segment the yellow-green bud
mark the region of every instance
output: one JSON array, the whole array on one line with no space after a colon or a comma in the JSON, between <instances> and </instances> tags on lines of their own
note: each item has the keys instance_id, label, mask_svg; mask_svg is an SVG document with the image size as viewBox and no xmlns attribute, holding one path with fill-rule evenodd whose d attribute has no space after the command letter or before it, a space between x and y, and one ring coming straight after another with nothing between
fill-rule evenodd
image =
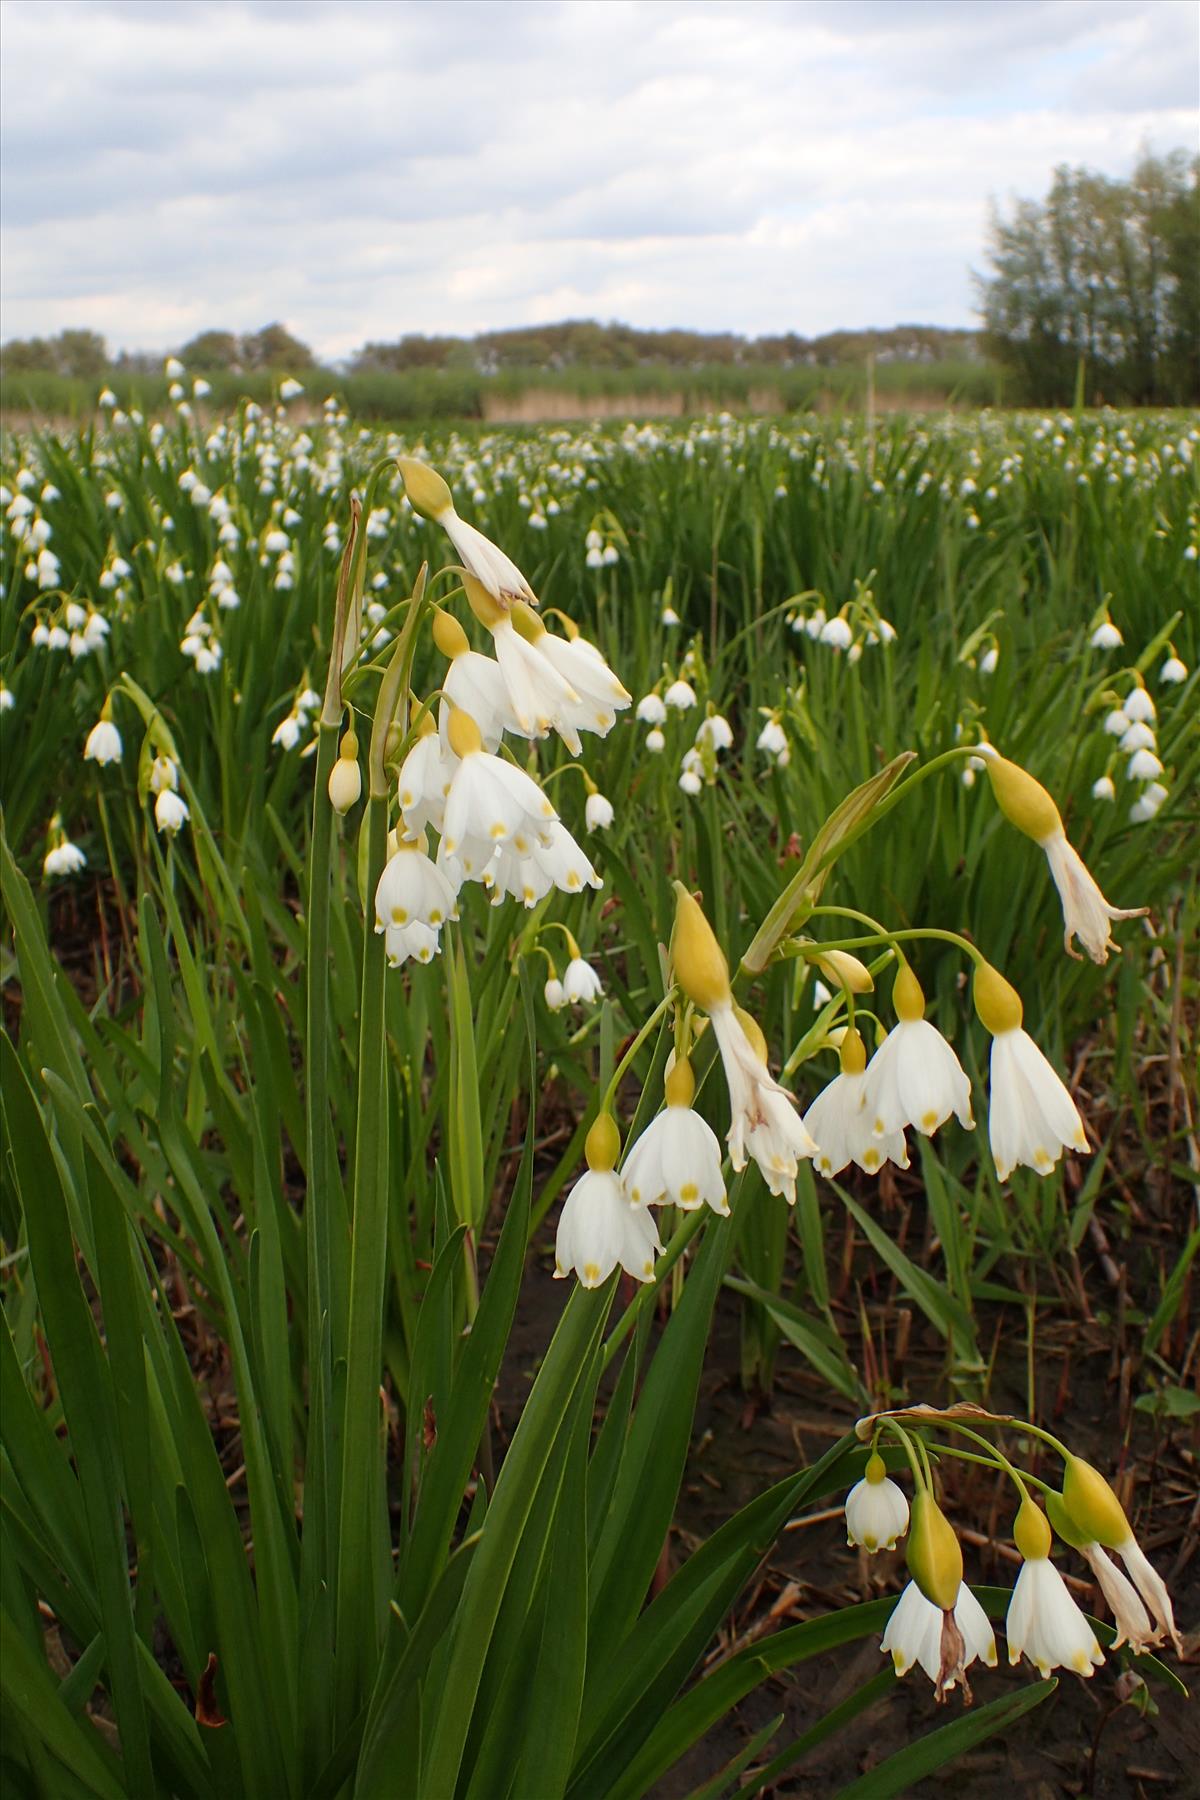
<instances>
[{"instance_id":1,"label":"yellow-green bud","mask_svg":"<svg viewBox=\"0 0 1200 1800\"><path fill-rule=\"evenodd\" d=\"M987 772L997 802L1003 814L1014 826L1039 844L1063 831L1062 821L1054 800L1045 788L1024 769L993 751L984 758Z\"/></svg>"},{"instance_id":2,"label":"yellow-green bud","mask_svg":"<svg viewBox=\"0 0 1200 1800\"><path fill-rule=\"evenodd\" d=\"M942 1611L952 1611L957 1601L963 1573L962 1553L956 1535L928 1488L918 1488L913 1498L906 1552L907 1567L922 1594Z\"/></svg>"},{"instance_id":3,"label":"yellow-green bud","mask_svg":"<svg viewBox=\"0 0 1200 1800\"><path fill-rule=\"evenodd\" d=\"M867 1062L865 1047L861 1036L856 1028L846 1028L841 1038L840 1049L841 1070L845 1074L856 1075L864 1072Z\"/></svg>"},{"instance_id":4,"label":"yellow-green bud","mask_svg":"<svg viewBox=\"0 0 1200 1800\"><path fill-rule=\"evenodd\" d=\"M447 659L453 661L469 650L469 641L461 624L451 614L440 608L434 608L432 633L436 647Z\"/></svg>"},{"instance_id":5,"label":"yellow-green bud","mask_svg":"<svg viewBox=\"0 0 1200 1800\"><path fill-rule=\"evenodd\" d=\"M867 1482L873 1485L879 1485L887 1476L886 1464L878 1452L873 1452L866 1463L864 1474Z\"/></svg>"},{"instance_id":6,"label":"yellow-green bud","mask_svg":"<svg viewBox=\"0 0 1200 1800\"><path fill-rule=\"evenodd\" d=\"M689 999L705 1011L730 1004L732 998L727 961L699 904L681 882L674 881L677 904L671 943L671 957L675 978Z\"/></svg>"},{"instance_id":7,"label":"yellow-green bud","mask_svg":"<svg viewBox=\"0 0 1200 1800\"><path fill-rule=\"evenodd\" d=\"M767 1067L769 1060L769 1051L765 1035L756 1019L745 1009L735 1003L733 1008L735 1016L738 1020L760 1063Z\"/></svg>"},{"instance_id":8,"label":"yellow-green bud","mask_svg":"<svg viewBox=\"0 0 1200 1800\"><path fill-rule=\"evenodd\" d=\"M483 584L473 574L463 571L464 590L472 610L479 622L492 631L503 620L512 618L510 612L498 603Z\"/></svg>"},{"instance_id":9,"label":"yellow-green bud","mask_svg":"<svg viewBox=\"0 0 1200 1800\"><path fill-rule=\"evenodd\" d=\"M690 1062L686 1057L677 1060L665 1079L664 1090L667 1105L687 1108L691 1106L695 1090L695 1081Z\"/></svg>"},{"instance_id":10,"label":"yellow-green bud","mask_svg":"<svg viewBox=\"0 0 1200 1800\"><path fill-rule=\"evenodd\" d=\"M982 962L976 965L973 982L973 1000L978 1017L992 1036L1021 1027L1023 1019L1023 1006L1019 995L1013 986L990 964Z\"/></svg>"},{"instance_id":11,"label":"yellow-green bud","mask_svg":"<svg viewBox=\"0 0 1200 1800\"><path fill-rule=\"evenodd\" d=\"M919 982L908 963L901 963L895 978L892 994L893 1005L899 1019L905 1022L912 1022L923 1018L925 1007L924 995Z\"/></svg>"},{"instance_id":12,"label":"yellow-green bud","mask_svg":"<svg viewBox=\"0 0 1200 1800\"><path fill-rule=\"evenodd\" d=\"M1061 1495L1051 1490L1044 1495L1047 1514L1055 1533L1063 1542L1076 1549L1081 1549L1094 1541L1072 1518Z\"/></svg>"},{"instance_id":13,"label":"yellow-green bud","mask_svg":"<svg viewBox=\"0 0 1200 1800\"><path fill-rule=\"evenodd\" d=\"M1123 1509L1109 1483L1097 1469L1076 1456L1068 1455L1065 1462L1062 1491L1064 1503L1073 1522L1089 1535L1089 1540L1111 1548L1127 1543L1133 1534Z\"/></svg>"},{"instance_id":14,"label":"yellow-green bud","mask_svg":"<svg viewBox=\"0 0 1200 1800\"><path fill-rule=\"evenodd\" d=\"M1045 1515L1032 1499L1027 1495L1022 1499L1013 1528L1014 1541L1022 1556L1027 1560L1039 1560L1048 1558L1052 1543L1052 1532Z\"/></svg>"},{"instance_id":15,"label":"yellow-green bud","mask_svg":"<svg viewBox=\"0 0 1200 1800\"><path fill-rule=\"evenodd\" d=\"M510 615L515 628L522 637L532 644L536 644L546 633L546 628L542 620L534 610L524 600L518 600L513 604Z\"/></svg>"},{"instance_id":16,"label":"yellow-green bud","mask_svg":"<svg viewBox=\"0 0 1200 1800\"><path fill-rule=\"evenodd\" d=\"M447 483L436 470L413 458L399 457L397 461L404 483L407 496L414 510L437 521L447 510L453 510L453 497Z\"/></svg>"},{"instance_id":17,"label":"yellow-green bud","mask_svg":"<svg viewBox=\"0 0 1200 1800\"><path fill-rule=\"evenodd\" d=\"M595 1172L609 1172L614 1168L620 1153L621 1143L619 1130L611 1113L601 1112L590 1128L585 1139L585 1155L589 1169Z\"/></svg>"},{"instance_id":18,"label":"yellow-green bud","mask_svg":"<svg viewBox=\"0 0 1200 1800\"><path fill-rule=\"evenodd\" d=\"M870 971L858 958L847 952L839 950L828 950L816 958L817 964L823 973L837 984L856 994L861 994L873 991L874 984Z\"/></svg>"},{"instance_id":19,"label":"yellow-green bud","mask_svg":"<svg viewBox=\"0 0 1200 1800\"><path fill-rule=\"evenodd\" d=\"M448 736L451 748L454 754L461 759L480 751L482 747L482 738L478 725L470 715L458 707L451 707L448 729Z\"/></svg>"},{"instance_id":20,"label":"yellow-green bud","mask_svg":"<svg viewBox=\"0 0 1200 1800\"><path fill-rule=\"evenodd\" d=\"M412 713L414 718L420 718L417 727L417 736L421 738L432 735L437 728L432 709L427 706L423 712L420 704L414 697L412 704Z\"/></svg>"},{"instance_id":21,"label":"yellow-green bud","mask_svg":"<svg viewBox=\"0 0 1200 1800\"><path fill-rule=\"evenodd\" d=\"M330 772L328 783L328 794L331 805L342 816L359 801L362 788L361 770L357 759L358 745L356 735L351 731L347 731L342 740L338 758Z\"/></svg>"}]
</instances>

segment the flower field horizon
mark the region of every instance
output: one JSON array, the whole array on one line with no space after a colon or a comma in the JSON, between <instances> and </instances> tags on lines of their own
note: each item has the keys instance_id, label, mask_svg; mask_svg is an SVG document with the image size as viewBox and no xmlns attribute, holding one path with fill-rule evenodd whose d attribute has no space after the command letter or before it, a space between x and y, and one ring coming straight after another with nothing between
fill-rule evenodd
<instances>
[{"instance_id":1,"label":"flower field horizon","mask_svg":"<svg viewBox=\"0 0 1200 1800\"><path fill-rule=\"evenodd\" d=\"M1081 1780L1105 1714L1108 1744L1180 1716L1195 1478L1196 985L1200 612L1200 425L1169 411L737 418L547 428L378 430L286 383L273 404L210 414L172 368L174 417L147 421L103 395L103 423L78 433L9 434L1 456L0 712L7 1161L3 1180L6 1644L22 1793L619 1797L735 1792L901 1793L1031 1711L1018 1779L1044 1778L1057 1731ZM719 1465L775 1444L754 1488L732 1472L703 1507L695 1498L723 1387L737 1392ZM851 1692L833 1670L808 1692L799 1665L864 1640L890 1652ZM776 1428L794 1413L834 1447L787 1461ZM1038 1679L993 1675L1004 1618L1008 1657Z\"/></svg>"}]
</instances>

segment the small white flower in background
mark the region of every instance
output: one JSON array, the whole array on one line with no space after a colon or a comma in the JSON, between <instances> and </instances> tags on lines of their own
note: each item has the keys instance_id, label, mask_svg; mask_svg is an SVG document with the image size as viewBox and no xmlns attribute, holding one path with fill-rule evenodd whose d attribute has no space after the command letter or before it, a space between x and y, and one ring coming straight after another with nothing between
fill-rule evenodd
<instances>
[{"instance_id":1,"label":"small white flower in background","mask_svg":"<svg viewBox=\"0 0 1200 1800\"><path fill-rule=\"evenodd\" d=\"M585 807L585 819L586 829L591 832L607 829L613 823L614 809L611 802L601 793L594 791L587 796Z\"/></svg>"},{"instance_id":2,"label":"small white flower in background","mask_svg":"<svg viewBox=\"0 0 1200 1800\"><path fill-rule=\"evenodd\" d=\"M1106 716L1104 722L1104 729L1107 734L1120 739L1130 728L1132 722L1121 708L1110 711Z\"/></svg>"},{"instance_id":3,"label":"small white flower in background","mask_svg":"<svg viewBox=\"0 0 1200 1800\"><path fill-rule=\"evenodd\" d=\"M756 741L756 748L767 755L779 760L786 756L789 750L788 740L780 722L772 717L767 719Z\"/></svg>"},{"instance_id":4,"label":"small white flower in background","mask_svg":"<svg viewBox=\"0 0 1200 1800\"><path fill-rule=\"evenodd\" d=\"M732 729L726 719L717 712L709 712L698 728L695 741L697 745L708 744L716 754L732 747L734 739Z\"/></svg>"},{"instance_id":5,"label":"small white flower in background","mask_svg":"<svg viewBox=\"0 0 1200 1800\"><path fill-rule=\"evenodd\" d=\"M150 771L149 783L150 791L156 794L166 791L175 791L178 785L178 770L175 761L170 757L160 753L155 758Z\"/></svg>"},{"instance_id":6,"label":"small white flower in background","mask_svg":"<svg viewBox=\"0 0 1200 1800\"><path fill-rule=\"evenodd\" d=\"M281 382L279 388L279 399L285 402L297 397L304 392L303 385L291 377L285 377Z\"/></svg>"},{"instance_id":7,"label":"small white flower in background","mask_svg":"<svg viewBox=\"0 0 1200 1800\"><path fill-rule=\"evenodd\" d=\"M979 662L979 670L981 674L990 675L994 673L998 665L999 657L998 646L992 645L984 653Z\"/></svg>"},{"instance_id":8,"label":"small white flower in background","mask_svg":"<svg viewBox=\"0 0 1200 1800\"><path fill-rule=\"evenodd\" d=\"M1173 685L1182 683L1187 680L1188 672L1186 665L1176 655L1170 655L1159 670L1159 680L1162 685Z\"/></svg>"},{"instance_id":9,"label":"small white flower in background","mask_svg":"<svg viewBox=\"0 0 1200 1800\"><path fill-rule=\"evenodd\" d=\"M1022 1501L1013 1533L1024 1559L1010 1602L1006 1622L1009 1662L1014 1665L1026 1654L1044 1678L1057 1666L1066 1666L1086 1679L1105 1659L1090 1624L1069 1592L1061 1575L1048 1558L1053 1538L1050 1527L1040 1509L1027 1498Z\"/></svg>"},{"instance_id":10,"label":"small white flower in background","mask_svg":"<svg viewBox=\"0 0 1200 1800\"><path fill-rule=\"evenodd\" d=\"M839 615L824 622L819 633L819 641L838 650L848 650L853 642L853 635L849 622Z\"/></svg>"},{"instance_id":11,"label":"small white flower in background","mask_svg":"<svg viewBox=\"0 0 1200 1800\"><path fill-rule=\"evenodd\" d=\"M666 707L682 711L689 710L697 704L697 698L694 689L686 680L679 678L669 685L663 697Z\"/></svg>"},{"instance_id":12,"label":"small white flower in background","mask_svg":"<svg viewBox=\"0 0 1200 1800\"><path fill-rule=\"evenodd\" d=\"M604 565L602 550L598 545L587 548L585 559L586 567L593 569L601 569Z\"/></svg>"},{"instance_id":13,"label":"small white flower in background","mask_svg":"<svg viewBox=\"0 0 1200 1800\"><path fill-rule=\"evenodd\" d=\"M103 766L120 761L123 751L122 739L118 730L105 711L89 733L84 747L84 759L94 761Z\"/></svg>"},{"instance_id":14,"label":"small white flower in background","mask_svg":"<svg viewBox=\"0 0 1200 1800\"><path fill-rule=\"evenodd\" d=\"M1131 723L1119 739L1119 748L1129 756L1142 749L1154 749L1156 745L1156 737L1152 728L1145 722L1137 721Z\"/></svg>"},{"instance_id":15,"label":"small white flower in background","mask_svg":"<svg viewBox=\"0 0 1200 1800\"><path fill-rule=\"evenodd\" d=\"M1091 790L1093 797L1097 800L1110 802L1115 800L1116 794L1115 784L1110 775L1106 774L1100 777L1094 782Z\"/></svg>"},{"instance_id":16,"label":"small white flower in background","mask_svg":"<svg viewBox=\"0 0 1200 1800\"><path fill-rule=\"evenodd\" d=\"M638 703L635 715L639 722L657 726L662 724L666 718L666 708L662 698L657 692L649 692Z\"/></svg>"},{"instance_id":17,"label":"small white flower in background","mask_svg":"<svg viewBox=\"0 0 1200 1800\"><path fill-rule=\"evenodd\" d=\"M651 754L660 754L665 748L666 739L663 732L656 727L646 734L645 743L645 749Z\"/></svg>"},{"instance_id":18,"label":"small white flower in background","mask_svg":"<svg viewBox=\"0 0 1200 1800\"><path fill-rule=\"evenodd\" d=\"M1126 715L1132 722L1151 723L1156 717L1156 707L1152 697L1144 686L1135 686L1123 702L1123 709Z\"/></svg>"},{"instance_id":19,"label":"small white flower in background","mask_svg":"<svg viewBox=\"0 0 1200 1800\"><path fill-rule=\"evenodd\" d=\"M62 651L68 649L70 642L70 634L63 626L56 624L50 628L47 641L48 648L52 651Z\"/></svg>"},{"instance_id":20,"label":"small white flower in background","mask_svg":"<svg viewBox=\"0 0 1200 1800\"><path fill-rule=\"evenodd\" d=\"M602 553L602 561L607 567L617 564L620 559L620 552L615 543L608 543Z\"/></svg>"},{"instance_id":21,"label":"small white flower in background","mask_svg":"<svg viewBox=\"0 0 1200 1800\"><path fill-rule=\"evenodd\" d=\"M677 785L681 791L690 797L694 797L702 791L703 785L702 775L696 766L685 765L679 777Z\"/></svg>"},{"instance_id":22,"label":"small white flower in background","mask_svg":"<svg viewBox=\"0 0 1200 1800\"><path fill-rule=\"evenodd\" d=\"M272 744L281 746L285 751L291 751L295 749L300 740L304 715L294 708L276 727L271 740Z\"/></svg>"},{"instance_id":23,"label":"small white flower in background","mask_svg":"<svg viewBox=\"0 0 1200 1800\"><path fill-rule=\"evenodd\" d=\"M83 850L69 840L57 816L51 823L51 830L54 840L44 857L43 872L47 878L57 878L75 873L86 867L87 857Z\"/></svg>"},{"instance_id":24,"label":"small white flower in background","mask_svg":"<svg viewBox=\"0 0 1200 1800\"><path fill-rule=\"evenodd\" d=\"M573 954L563 974L563 989L566 1000L572 1004L589 1004L603 996L603 986L594 968L578 953L578 946L572 946Z\"/></svg>"},{"instance_id":25,"label":"small white flower in background","mask_svg":"<svg viewBox=\"0 0 1200 1800\"><path fill-rule=\"evenodd\" d=\"M880 1651L891 1655L897 1676L901 1677L918 1664L936 1685L942 1677L942 1638L944 1621L942 1611L922 1594L915 1581L909 1581L890 1616L881 1640ZM991 1668L998 1663L994 1632L984 1610L965 1582L961 1582L952 1615L963 1640L962 1671L978 1659ZM952 1675L941 1684L943 1693L956 1686L957 1675Z\"/></svg>"},{"instance_id":26,"label":"small white flower in background","mask_svg":"<svg viewBox=\"0 0 1200 1800\"><path fill-rule=\"evenodd\" d=\"M622 1179L614 1172L621 1142L612 1116L602 1112L588 1132L585 1147L588 1169L568 1194L559 1219L555 1248L555 1276L562 1279L573 1269L586 1289L599 1286L618 1265L637 1280L652 1281L655 1255L662 1247L651 1209L629 1205Z\"/></svg>"},{"instance_id":27,"label":"small white flower in background","mask_svg":"<svg viewBox=\"0 0 1200 1800\"><path fill-rule=\"evenodd\" d=\"M828 1177L834 1177L852 1161L868 1173L874 1174L889 1160L904 1169L909 1161L903 1130L899 1129L877 1136L874 1130L874 1117L866 1108L866 1052L859 1032L847 1029L839 1047L841 1071L815 1098L804 1115L804 1124L819 1147L814 1160L815 1168Z\"/></svg>"},{"instance_id":28,"label":"small white flower in background","mask_svg":"<svg viewBox=\"0 0 1200 1800\"><path fill-rule=\"evenodd\" d=\"M338 757L330 771L328 782L328 796L333 809L340 815L344 815L360 800L362 789L361 768L358 759L358 743L356 735L352 729L346 731L342 738Z\"/></svg>"},{"instance_id":29,"label":"small white flower in background","mask_svg":"<svg viewBox=\"0 0 1200 1800\"><path fill-rule=\"evenodd\" d=\"M1090 643L1093 648L1107 650L1119 647L1124 642L1123 637L1117 626L1110 620L1106 619L1100 623L1093 632L1090 639Z\"/></svg>"},{"instance_id":30,"label":"small white flower in background","mask_svg":"<svg viewBox=\"0 0 1200 1800\"><path fill-rule=\"evenodd\" d=\"M1155 817L1168 797L1168 790L1159 782L1150 782L1144 789L1141 795L1129 809L1128 815L1130 822L1137 824L1149 822Z\"/></svg>"},{"instance_id":31,"label":"small white flower in background","mask_svg":"<svg viewBox=\"0 0 1200 1800\"><path fill-rule=\"evenodd\" d=\"M681 617L670 603L664 605L661 615L661 622L664 626L673 627L681 625Z\"/></svg>"},{"instance_id":32,"label":"small white flower in background","mask_svg":"<svg viewBox=\"0 0 1200 1800\"><path fill-rule=\"evenodd\" d=\"M692 1211L707 1203L718 1215L727 1216L729 1209L721 1167L722 1159L719 1141L709 1125L693 1110L694 1078L687 1058L675 1063L665 1081L666 1108L658 1114L629 1151L621 1175L632 1206L673 1205Z\"/></svg>"},{"instance_id":33,"label":"small white flower in background","mask_svg":"<svg viewBox=\"0 0 1200 1800\"><path fill-rule=\"evenodd\" d=\"M977 1015L993 1038L990 1062L989 1141L998 1176L1004 1182L1017 1166L1029 1167L1044 1177L1056 1166L1063 1149L1089 1150L1085 1128L1069 1092L1043 1053L1022 1028L1023 1009L1017 991L993 968L985 962L976 967L973 992Z\"/></svg>"},{"instance_id":34,"label":"small white flower in background","mask_svg":"<svg viewBox=\"0 0 1200 1800\"><path fill-rule=\"evenodd\" d=\"M0 680L0 713L12 710L15 704L15 698L12 691Z\"/></svg>"},{"instance_id":35,"label":"small white flower in background","mask_svg":"<svg viewBox=\"0 0 1200 1800\"><path fill-rule=\"evenodd\" d=\"M193 398L200 399L207 397L211 392L211 385L204 377L195 377L192 386Z\"/></svg>"},{"instance_id":36,"label":"small white flower in background","mask_svg":"<svg viewBox=\"0 0 1200 1800\"><path fill-rule=\"evenodd\" d=\"M916 977L906 964L897 973L892 996L899 1021L867 1065L864 1103L876 1139L885 1139L909 1126L930 1137L955 1113L964 1129L973 1129L970 1083L949 1043L924 1017L924 998Z\"/></svg>"},{"instance_id":37,"label":"small white flower in background","mask_svg":"<svg viewBox=\"0 0 1200 1800\"><path fill-rule=\"evenodd\" d=\"M100 408L107 410L117 407L117 396L106 386L99 394L97 403Z\"/></svg>"},{"instance_id":38,"label":"small white flower in background","mask_svg":"<svg viewBox=\"0 0 1200 1800\"><path fill-rule=\"evenodd\" d=\"M1163 764L1156 754L1149 748L1139 748L1129 759L1127 766L1128 779L1146 782L1154 780L1163 773Z\"/></svg>"},{"instance_id":39,"label":"small white flower in background","mask_svg":"<svg viewBox=\"0 0 1200 1800\"><path fill-rule=\"evenodd\" d=\"M155 818L157 827L160 831L172 836L178 832L189 816L189 808L181 796L171 788L165 787L158 793L155 805Z\"/></svg>"},{"instance_id":40,"label":"small white flower in background","mask_svg":"<svg viewBox=\"0 0 1200 1800\"><path fill-rule=\"evenodd\" d=\"M544 989L544 999L549 1010L556 1012L561 1011L567 1002L562 983L556 976L551 976L546 982Z\"/></svg>"},{"instance_id":41,"label":"small white flower in background","mask_svg":"<svg viewBox=\"0 0 1200 1800\"><path fill-rule=\"evenodd\" d=\"M868 1460L864 1476L850 1491L845 1502L847 1541L850 1546L861 1546L873 1554L881 1548L892 1550L909 1525L909 1505L903 1489L887 1476L886 1464L876 1451Z\"/></svg>"}]
</instances>

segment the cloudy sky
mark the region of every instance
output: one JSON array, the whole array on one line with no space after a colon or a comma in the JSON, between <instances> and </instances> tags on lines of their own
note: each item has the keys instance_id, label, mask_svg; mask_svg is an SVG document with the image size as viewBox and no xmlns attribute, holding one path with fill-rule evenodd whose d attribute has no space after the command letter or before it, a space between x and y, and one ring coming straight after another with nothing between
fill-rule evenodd
<instances>
[{"instance_id":1,"label":"cloudy sky","mask_svg":"<svg viewBox=\"0 0 1200 1800\"><path fill-rule=\"evenodd\" d=\"M251 330L277 317L328 358L410 330L459 332L578 316L758 333L915 321L973 324L970 267L981 265L989 199L1043 194L1059 161L1125 174L1143 145L1157 151L1196 144L1200 13L1193 0L4 0L0 20L0 245L4 338L90 326L116 347L170 349L209 325Z\"/></svg>"}]
</instances>

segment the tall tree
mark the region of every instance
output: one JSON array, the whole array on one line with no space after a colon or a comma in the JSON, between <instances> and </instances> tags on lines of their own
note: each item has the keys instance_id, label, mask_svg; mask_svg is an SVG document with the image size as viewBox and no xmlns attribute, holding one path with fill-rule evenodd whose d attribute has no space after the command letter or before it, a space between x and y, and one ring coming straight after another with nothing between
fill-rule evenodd
<instances>
[{"instance_id":1,"label":"tall tree","mask_svg":"<svg viewBox=\"0 0 1200 1800\"><path fill-rule=\"evenodd\" d=\"M1070 401L1082 366L1089 399L1143 403L1185 403L1200 400L1200 163L1178 152L1162 159L1145 155L1129 179L1121 182L1083 169L1059 168L1045 202L1019 200L1009 218L993 210L989 247L992 275L977 278L989 349L1016 373L1023 398L1046 405Z\"/></svg>"}]
</instances>

